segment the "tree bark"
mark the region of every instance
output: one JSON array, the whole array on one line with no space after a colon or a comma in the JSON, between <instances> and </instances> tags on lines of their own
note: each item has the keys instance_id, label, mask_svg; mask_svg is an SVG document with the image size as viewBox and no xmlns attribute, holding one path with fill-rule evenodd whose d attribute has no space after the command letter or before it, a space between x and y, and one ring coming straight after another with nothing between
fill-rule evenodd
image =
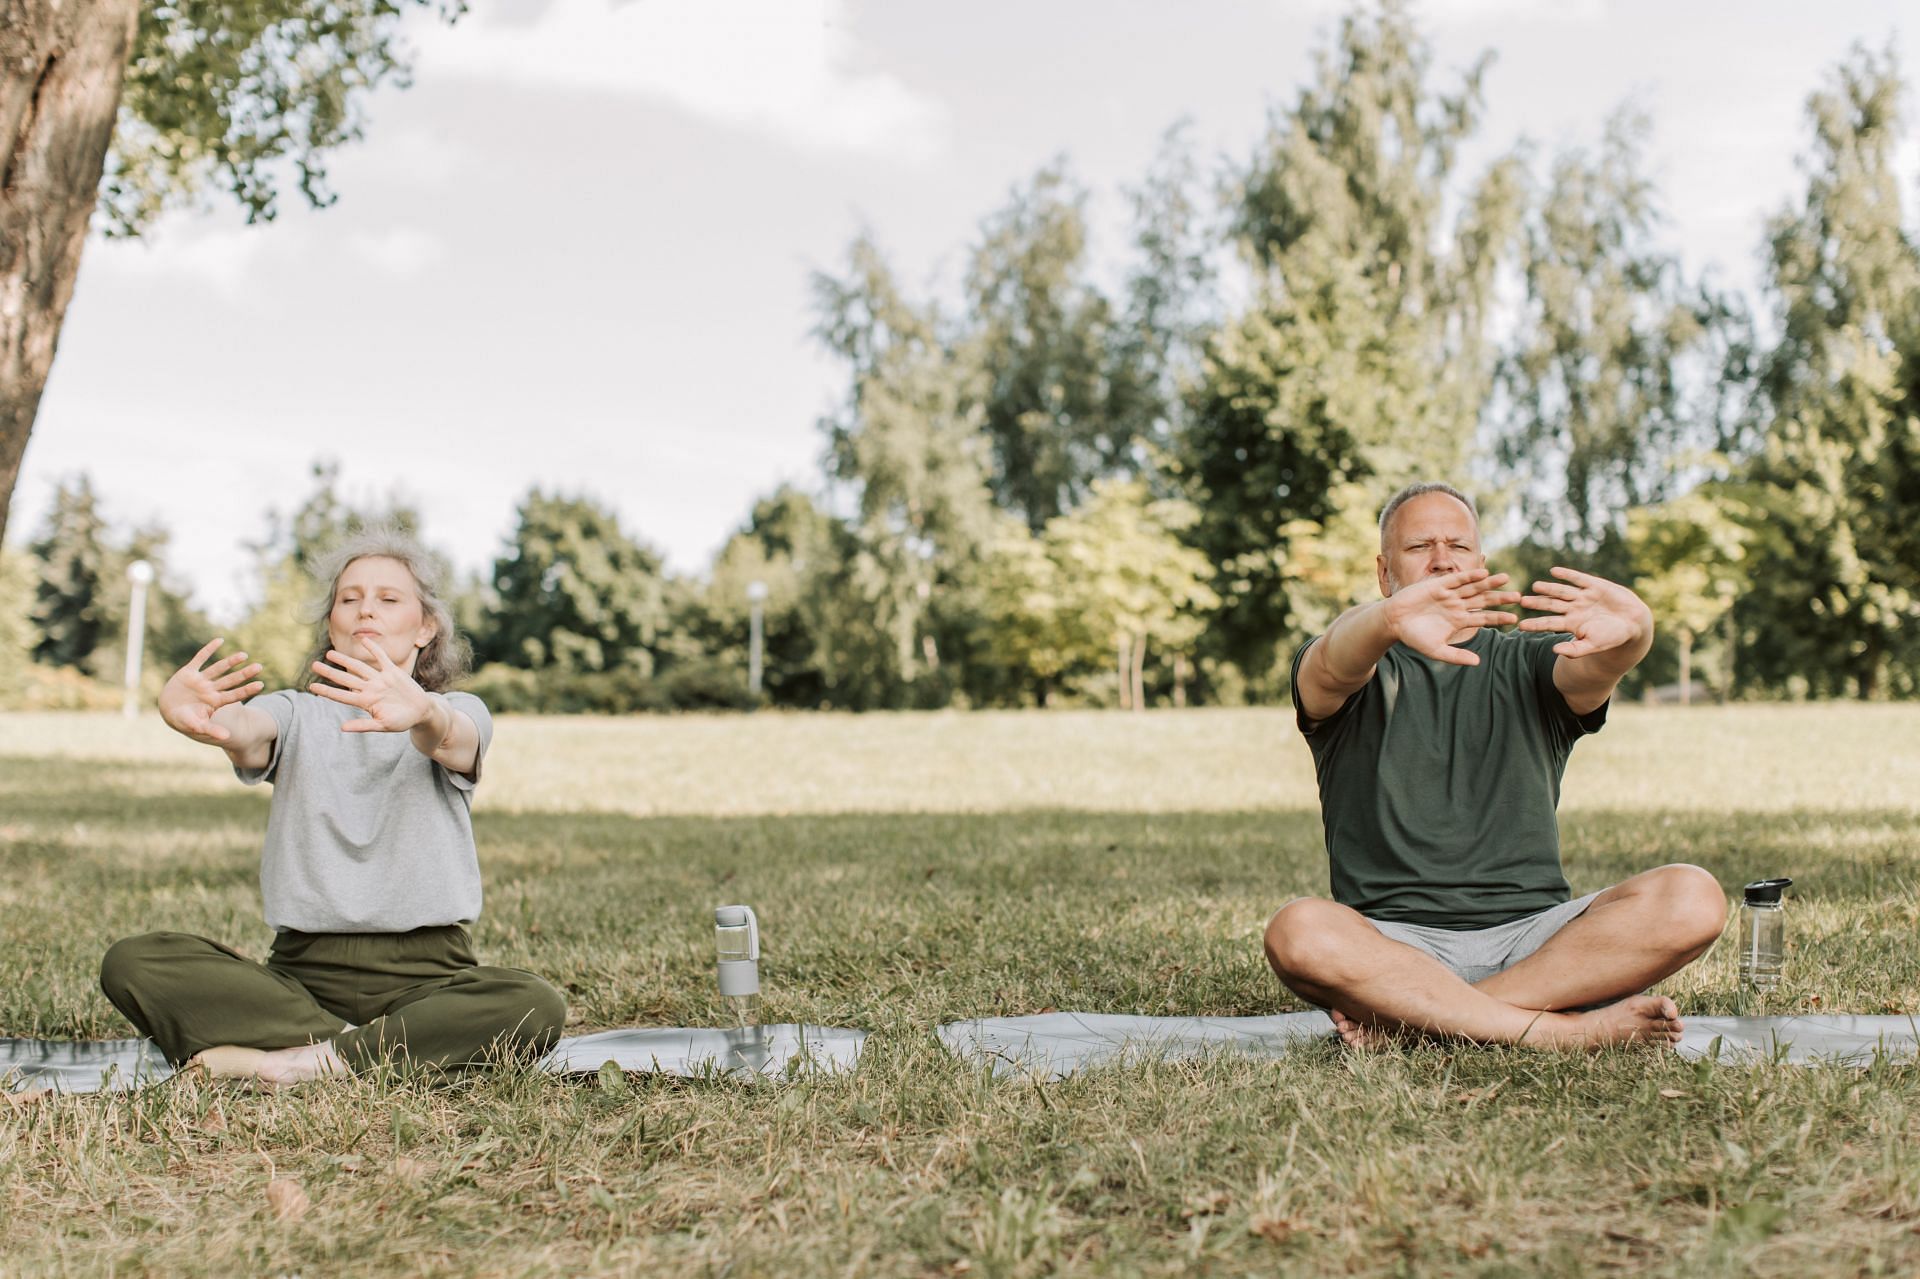
<instances>
[{"instance_id":1,"label":"tree bark","mask_svg":"<svg viewBox=\"0 0 1920 1279\"><path fill-rule=\"evenodd\" d=\"M1676 633L1679 647L1679 699L1682 706L1691 705L1691 660L1694 637L1691 631L1683 628Z\"/></svg>"},{"instance_id":2,"label":"tree bark","mask_svg":"<svg viewBox=\"0 0 1920 1279\"><path fill-rule=\"evenodd\" d=\"M1144 665L1147 649L1147 636L1143 631L1135 635L1133 644L1132 665L1130 674L1132 690L1132 709L1139 711L1145 709L1144 685Z\"/></svg>"},{"instance_id":3,"label":"tree bark","mask_svg":"<svg viewBox=\"0 0 1920 1279\"><path fill-rule=\"evenodd\" d=\"M0 0L0 536L4 536L13 491L71 297L115 122L125 70L136 31L140 0Z\"/></svg>"},{"instance_id":4,"label":"tree bark","mask_svg":"<svg viewBox=\"0 0 1920 1279\"><path fill-rule=\"evenodd\" d=\"M1173 704L1176 709L1183 709L1187 706L1186 691L1186 660L1183 652L1176 652L1173 656Z\"/></svg>"},{"instance_id":5,"label":"tree bark","mask_svg":"<svg viewBox=\"0 0 1920 1279\"><path fill-rule=\"evenodd\" d=\"M1132 709L1131 653L1131 635L1125 631L1120 631L1117 636L1117 672L1119 679L1119 697L1120 707L1123 711Z\"/></svg>"}]
</instances>

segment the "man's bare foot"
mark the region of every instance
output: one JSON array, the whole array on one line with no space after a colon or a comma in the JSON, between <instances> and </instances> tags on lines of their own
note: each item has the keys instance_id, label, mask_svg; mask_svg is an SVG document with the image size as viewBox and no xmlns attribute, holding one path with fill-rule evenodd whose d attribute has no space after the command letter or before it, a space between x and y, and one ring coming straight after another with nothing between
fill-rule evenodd
<instances>
[{"instance_id":1,"label":"man's bare foot","mask_svg":"<svg viewBox=\"0 0 1920 1279\"><path fill-rule=\"evenodd\" d=\"M1519 1042L1526 1046L1593 1050L1610 1045L1639 1043L1671 1048L1680 1042L1684 1027L1677 1007L1671 999L1663 996L1638 995L1589 1012L1568 1014L1543 1012Z\"/></svg>"},{"instance_id":2,"label":"man's bare foot","mask_svg":"<svg viewBox=\"0 0 1920 1279\"><path fill-rule=\"evenodd\" d=\"M1347 1047L1361 1051L1381 1051L1397 1045L1403 1045L1416 1036L1407 1028L1390 1028L1365 1024L1351 1018L1338 1009L1328 1009L1328 1014L1338 1035Z\"/></svg>"},{"instance_id":3,"label":"man's bare foot","mask_svg":"<svg viewBox=\"0 0 1920 1279\"><path fill-rule=\"evenodd\" d=\"M349 1073L349 1068L329 1041L320 1043L271 1051L230 1045L209 1048L189 1059L184 1069L201 1069L210 1077L251 1079L276 1089L324 1077Z\"/></svg>"}]
</instances>

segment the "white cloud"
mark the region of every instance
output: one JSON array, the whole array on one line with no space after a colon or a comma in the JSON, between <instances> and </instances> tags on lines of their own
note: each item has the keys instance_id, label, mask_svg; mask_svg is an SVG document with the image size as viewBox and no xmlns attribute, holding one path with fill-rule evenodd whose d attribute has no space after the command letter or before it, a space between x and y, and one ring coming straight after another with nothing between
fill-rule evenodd
<instances>
[{"instance_id":1,"label":"white cloud","mask_svg":"<svg viewBox=\"0 0 1920 1279\"><path fill-rule=\"evenodd\" d=\"M420 77L464 75L538 89L579 90L662 99L699 117L784 138L808 147L925 160L944 148L945 109L887 72L858 69L860 50L843 0L638 0L620 5L604 0L555 0L533 24L488 23L474 13L451 28L436 24L418 34Z\"/></svg>"},{"instance_id":2,"label":"white cloud","mask_svg":"<svg viewBox=\"0 0 1920 1279\"><path fill-rule=\"evenodd\" d=\"M161 224L140 239L96 240L87 247L82 270L136 281L193 282L203 285L225 300L238 300L246 293L250 274L257 267L268 240L266 226L236 226L214 227L183 214ZM274 237L276 251L285 250L289 233L283 227Z\"/></svg>"},{"instance_id":3,"label":"white cloud","mask_svg":"<svg viewBox=\"0 0 1920 1279\"><path fill-rule=\"evenodd\" d=\"M441 260L445 255L445 246L435 237L414 227L398 226L376 233L363 232L354 234L349 241L352 250L360 257L386 273L403 279L416 276Z\"/></svg>"}]
</instances>

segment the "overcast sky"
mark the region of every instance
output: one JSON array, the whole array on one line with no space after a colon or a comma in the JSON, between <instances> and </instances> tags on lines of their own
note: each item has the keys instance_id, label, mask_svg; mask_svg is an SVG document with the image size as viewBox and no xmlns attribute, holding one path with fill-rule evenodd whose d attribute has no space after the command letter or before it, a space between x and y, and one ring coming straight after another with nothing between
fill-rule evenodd
<instances>
[{"instance_id":1,"label":"overcast sky","mask_svg":"<svg viewBox=\"0 0 1920 1279\"><path fill-rule=\"evenodd\" d=\"M370 99L368 139L334 160L335 207L248 228L229 204L170 219L143 242L91 242L15 497L10 541L22 546L40 525L57 479L88 472L115 526L156 520L173 530L173 568L217 619L236 617L252 587L245 545L309 492L312 460L337 458L347 494L362 501L396 491L423 510L428 537L469 570L498 554L517 500L532 484L601 498L678 573L699 573L757 498L783 481L818 486L819 416L834 402L842 374L810 338L809 272L837 266L855 233L871 228L907 280L934 288L951 281L979 220L1052 156L1063 153L1094 194L1100 251L1110 261L1123 250L1121 186L1140 177L1167 127L1182 117L1208 166L1249 154L1272 104L1291 98L1342 9L1333 3L839 0L483 0L454 28L414 21L415 84ZM1806 98L1855 41L1915 54L1897 3L1610 3L1603 0L1434 0L1417 7L1446 76L1494 49L1481 161L1526 135L1543 150L1594 143L1609 112L1631 98L1652 115L1654 169L1683 261L1750 287L1763 223L1797 188ZM1911 128L1903 157L1911 200L1920 147Z\"/></svg>"}]
</instances>

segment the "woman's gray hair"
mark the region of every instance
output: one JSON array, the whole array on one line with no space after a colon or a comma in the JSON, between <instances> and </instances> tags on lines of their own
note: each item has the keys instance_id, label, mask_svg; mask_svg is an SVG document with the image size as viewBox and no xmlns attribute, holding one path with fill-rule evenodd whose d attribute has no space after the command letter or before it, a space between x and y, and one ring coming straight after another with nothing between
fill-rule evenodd
<instances>
[{"instance_id":1,"label":"woman's gray hair","mask_svg":"<svg viewBox=\"0 0 1920 1279\"><path fill-rule=\"evenodd\" d=\"M316 677L311 668L332 647L328 623L341 576L352 563L363 558L388 558L403 564L413 578L425 618L434 628L434 636L419 650L412 677L427 692L445 692L468 672L467 646L457 633L450 610L441 597L443 569L440 563L412 534L397 525L379 524L354 533L319 561L315 574L316 581L324 583L324 594L315 598L309 619L317 625L317 642L295 685L306 690Z\"/></svg>"},{"instance_id":2,"label":"woman's gray hair","mask_svg":"<svg viewBox=\"0 0 1920 1279\"><path fill-rule=\"evenodd\" d=\"M1400 507L1415 498L1433 493L1440 493L1453 497L1467 507L1477 526L1478 520L1477 508L1472 498L1454 487L1442 482L1424 481L1409 484L1392 496L1384 506L1380 516L1379 525L1382 552L1387 551L1387 538L1392 519Z\"/></svg>"}]
</instances>

